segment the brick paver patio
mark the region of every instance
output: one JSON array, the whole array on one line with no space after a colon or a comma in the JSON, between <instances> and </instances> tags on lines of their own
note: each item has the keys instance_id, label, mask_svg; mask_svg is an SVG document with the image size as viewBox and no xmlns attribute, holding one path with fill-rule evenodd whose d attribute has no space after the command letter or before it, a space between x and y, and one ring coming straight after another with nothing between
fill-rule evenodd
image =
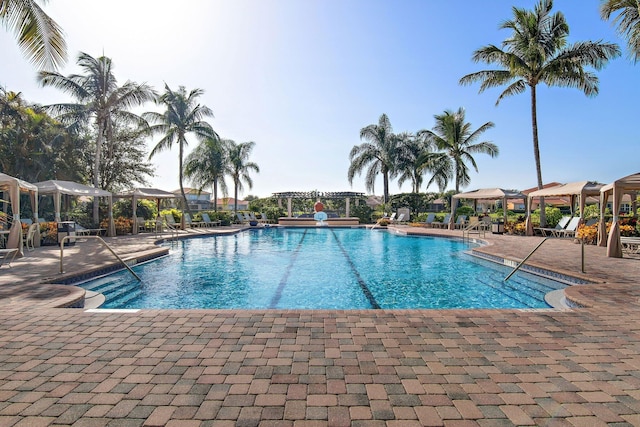
<instances>
[{"instance_id":1,"label":"brick paver patio","mask_svg":"<svg viewBox=\"0 0 640 427\"><path fill-rule=\"evenodd\" d=\"M0 426L374 426L602 426L640 426L640 294L635 280L640 272L640 259L606 259L603 248L585 247L585 273L581 273L580 245L560 239L547 242L531 260L532 264L601 282L566 288L571 299L587 308L532 310L394 310L315 311L293 310L145 310L129 313L51 307L61 289L39 283L42 278L50 279L59 274L56 248L41 248L0 271L0 320ZM486 235L490 245L477 250L505 258L522 259L540 238ZM109 254L89 241L68 250L64 270L74 272L111 262ZM112 239L116 251L125 255L153 249L153 239L147 236ZM444 234L452 232L418 230Z\"/></svg>"}]
</instances>

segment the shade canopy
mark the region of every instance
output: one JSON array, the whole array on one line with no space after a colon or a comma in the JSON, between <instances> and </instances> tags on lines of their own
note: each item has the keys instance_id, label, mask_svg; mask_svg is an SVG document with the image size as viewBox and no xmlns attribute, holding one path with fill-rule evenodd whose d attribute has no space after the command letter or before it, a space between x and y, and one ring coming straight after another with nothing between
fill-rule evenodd
<instances>
[{"instance_id":1,"label":"shade canopy","mask_svg":"<svg viewBox=\"0 0 640 427\"><path fill-rule=\"evenodd\" d=\"M59 180L49 180L36 183L40 195L46 194L53 195L54 200L55 218L56 222L61 221L60 208L60 202L62 194L80 197L108 197L108 214L109 226L107 232L108 236L115 236L115 228L112 211L112 194L108 191L74 182Z\"/></svg>"},{"instance_id":2,"label":"shade canopy","mask_svg":"<svg viewBox=\"0 0 640 427\"><path fill-rule=\"evenodd\" d=\"M607 246L607 256L612 257L622 257L622 247L620 239L620 228L618 223L619 217L619 210L622 199L624 193L634 193L640 190L640 173L636 173L624 177L602 187L600 191L600 220L598 234L598 244L601 246ZM613 194L613 202L612 206L613 216L612 225L607 237L605 217L605 212L607 200Z\"/></svg>"},{"instance_id":3,"label":"shade canopy","mask_svg":"<svg viewBox=\"0 0 640 427\"><path fill-rule=\"evenodd\" d=\"M12 225L10 229L7 244L7 248L17 248L20 256L23 256L23 248L22 229L20 217L20 192L29 193L31 197L33 215L33 219L37 224L38 220L37 211L38 213L37 203L38 187L32 184L6 174L0 172L0 191L8 193L11 206L11 213L13 217ZM39 245L39 238L34 240L36 245ZM37 232L39 237L39 228Z\"/></svg>"},{"instance_id":4,"label":"shade canopy","mask_svg":"<svg viewBox=\"0 0 640 427\"><path fill-rule=\"evenodd\" d=\"M516 190L510 190L498 188L487 188L485 189L479 189L468 192L456 194L452 196L452 209L450 219L450 228L453 227L454 216L457 203L457 199L470 199L476 201L476 202L480 200L491 201L502 200L503 204L504 222L507 223L507 200L512 199L520 199L526 202L527 196Z\"/></svg>"},{"instance_id":5,"label":"shade canopy","mask_svg":"<svg viewBox=\"0 0 640 427\"><path fill-rule=\"evenodd\" d=\"M155 188L136 188L124 191L116 195L117 198L132 198L132 221L133 225L132 230L132 234L138 234L137 204L137 200L142 199L156 199L158 206L158 216L160 212L159 209L160 199L177 198L181 197L181 195Z\"/></svg>"},{"instance_id":6,"label":"shade canopy","mask_svg":"<svg viewBox=\"0 0 640 427\"><path fill-rule=\"evenodd\" d=\"M583 217L587 196L595 196L599 195L603 184L591 181L579 181L550 187L534 191L528 194L527 211L527 235L533 235L533 228L531 224L530 216L532 201L535 198L565 196L571 196L572 211L574 203L575 197L579 197L580 209L580 216Z\"/></svg>"}]
</instances>

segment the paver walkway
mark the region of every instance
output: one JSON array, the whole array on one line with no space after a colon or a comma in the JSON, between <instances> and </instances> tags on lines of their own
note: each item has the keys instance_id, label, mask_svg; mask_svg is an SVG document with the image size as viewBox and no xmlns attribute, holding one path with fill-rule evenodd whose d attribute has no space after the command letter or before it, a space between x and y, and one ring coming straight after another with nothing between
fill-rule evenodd
<instances>
[{"instance_id":1,"label":"paver walkway","mask_svg":"<svg viewBox=\"0 0 640 427\"><path fill-rule=\"evenodd\" d=\"M258 310L143 310L131 313L49 308L44 302L35 308L27 295L32 291L45 289L35 277L56 275L54 250L42 248L0 271L0 287L13 287L10 303L0 298L0 426L307 426L483 426L534 425L557 426L640 426L640 292L635 284L640 268L639 259L606 259L603 248L585 247L585 274L581 274L580 246L565 240L545 242L545 250L533 256L532 263L598 280L603 284L572 286L566 292L587 308L564 310L364 310L352 311ZM520 259L539 242L539 238L486 235L491 245L479 249L495 256ZM87 241L69 259L69 271L90 262L105 263L109 256ZM151 248L153 238L142 236L112 241L121 255Z\"/></svg>"}]
</instances>

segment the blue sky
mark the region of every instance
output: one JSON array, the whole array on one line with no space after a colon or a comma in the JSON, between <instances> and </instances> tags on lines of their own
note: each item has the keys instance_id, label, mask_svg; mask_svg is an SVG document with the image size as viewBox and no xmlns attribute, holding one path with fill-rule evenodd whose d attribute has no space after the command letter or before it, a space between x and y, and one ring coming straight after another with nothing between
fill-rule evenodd
<instances>
[{"instance_id":1,"label":"blue sky","mask_svg":"<svg viewBox=\"0 0 640 427\"><path fill-rule=\"evenodd\" d=\"M490 67L470 60L474 50L488 44L500 44L510 33L497 27L512 16L511 6L534 8L534 0L449 1L307 0L218 1L192 0L178 3L164 0L107 1L59 0L46 3L45 10L64 28L71 58L61 72L66 75L78 72L75 62L80 50L96 57L104 54L113 60L118 81L145 82L160 90L165 86L205 89L201 102L212 109L215 116L210 122L221 136L238 142L255 141L252 159L262 171L254 176L254 187L243 192L263 197L279 191L365 191L364 174L348 184L349 151L361 142L358 131L387 113L396 132L433 128L433 115L463 107L474 129L491 120L496 125L483 136L499 146L499 157L476 156L479 172L471 172L471 184L463 191L489 187L524 189L536 186L531 133L529 93L505 99L496 107L499 88L478 95L478 85L460 86L458 81L463 75ZM577 89L538 86L538 117L543 180L564 182L594 180L606 183L639 171L637 129L640 68L628 60L625 42L618 37L613 26L599 17L599 0L554 0L554 10L564 13L571 30L569 41L600 40L619 43L624 53L598 73L600 94L590 99ZM69 101L63 93L51 88L40 88L35 81L36 72L19 51L12 34L0 30L0 85L11 91L22 92L28 101L45 104ZM176 147L154 158L157 176L151 179L154 186L167 190L178 189L178 151ZM394 180L390 192L410 192L410 182L399 188ZM377 180L375 194L382 194L382 179ZM147 146L152 147L160 137L153 138ZM421 191L438 191L434 186ZM198 143L192 140L188 152Z\"/></svg>"}]
</instances>

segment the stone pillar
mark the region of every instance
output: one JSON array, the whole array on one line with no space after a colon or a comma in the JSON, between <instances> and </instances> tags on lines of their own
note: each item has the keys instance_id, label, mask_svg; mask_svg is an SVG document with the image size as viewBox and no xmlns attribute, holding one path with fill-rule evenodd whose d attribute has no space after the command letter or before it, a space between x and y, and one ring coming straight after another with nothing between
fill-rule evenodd
<instances>
[{"instance_id":1,"label":"stone pillar","mask_svg":"<svg viewBox=\"0 0 640 427\"><path fill-rule=\"evenodd\" d=\"M292 216L292 199L290 196L287 200L288 217L291 218Z\"/></svg>"},{"instance_id":2,"label":"stone pillar","mask_svg":"<svg viewBox=\"0 0 640 427\"><path fill-rule=\"evenodd\" d=\"M347 218L350 217L350 199L348 196L346 199L346 216Z\"/></svg>"}]
</instances>

